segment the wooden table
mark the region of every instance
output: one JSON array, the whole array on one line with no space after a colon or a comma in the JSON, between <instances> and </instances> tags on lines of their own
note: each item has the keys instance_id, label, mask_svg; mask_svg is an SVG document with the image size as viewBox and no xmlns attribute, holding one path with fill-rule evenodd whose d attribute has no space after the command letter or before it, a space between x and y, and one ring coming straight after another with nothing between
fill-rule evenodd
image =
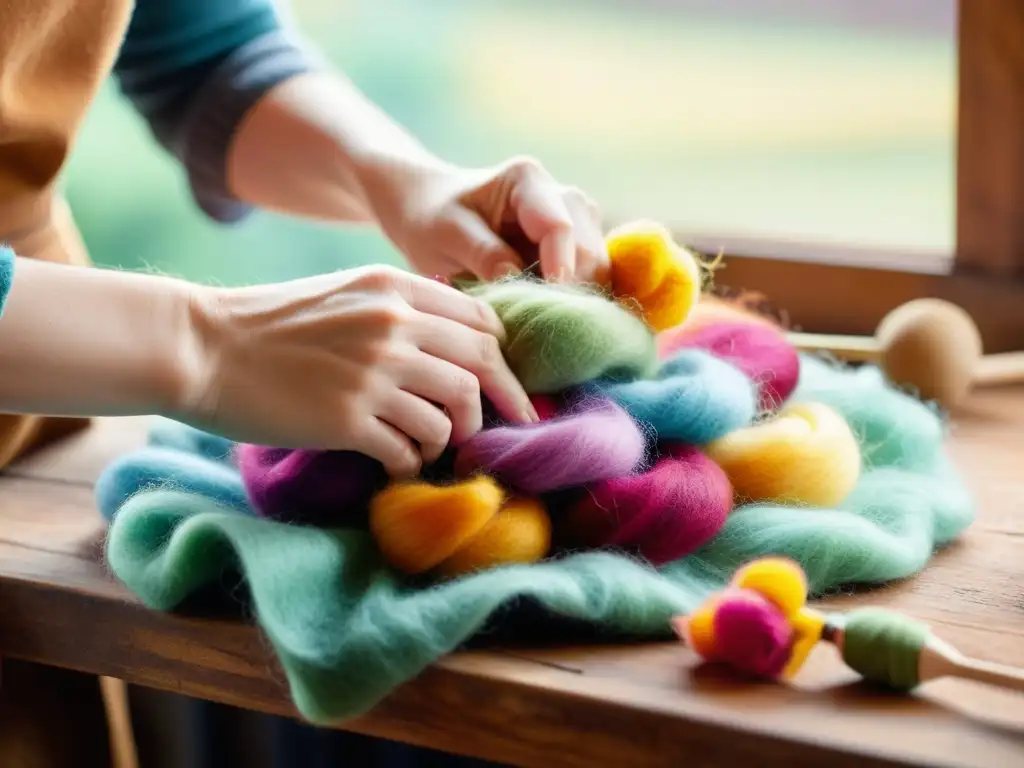
<instances>
[{"instance_id":1,"label":"wooden table","mask_svg":"<svg viewBox=\"0 0 1024 768\"><path fill-rule=\"evenodd\" d=\"M567 649L557 651L475 652L453 655L398 691L370 715L348 726L353 730L527 767L723 765L1024 766L1024 697L953 681L934 682L915 697L888 696L862 687L828 647L819 647L794 687L744 684L697 670L694 658L678 644ZM187 618L150 612L110 576L98 556L103 528L93 506L90 485L108 461L142 443L144 423L127 420L99 422L93 429L16 465L0 481L0 654L273 713L293 715L280 672L258 630L234 621ZM938 556L926 572L907 583L834 601L838 607L856 602L888 605L932 622L939 633L970 655L1024 667L1024 460L1024 392L990 391L974 397L954 428L951 449L980 499L980 519L959 544Z\"/></svg>"}]
</instances>

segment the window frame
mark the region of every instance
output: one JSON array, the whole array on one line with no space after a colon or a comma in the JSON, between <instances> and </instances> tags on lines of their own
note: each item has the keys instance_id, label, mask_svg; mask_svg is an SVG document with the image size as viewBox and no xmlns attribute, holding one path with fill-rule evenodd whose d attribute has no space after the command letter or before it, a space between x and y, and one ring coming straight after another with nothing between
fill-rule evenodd
<instances>
[{"instance_id":1,"label":"window frame","mask_svg":"<svg viewBox=\"0 0 1024 768\"><path fill-rule=\"evenodd\" d=\"M1018 0L958 0L958 74L956 184L956 244L954 254L891 252L804 243L718 237L678 232L679 240L711 254L723 252L724 268L714 276L718 286L762 294L785 313L785 320L793 328L822 333L871 335L885 314L907 301L926 296L943 298L964 307L979 325L986 352L1019 349L1024 341L1024 140L1024 27L1024 4Z\"/></svg>"}]
</instances>

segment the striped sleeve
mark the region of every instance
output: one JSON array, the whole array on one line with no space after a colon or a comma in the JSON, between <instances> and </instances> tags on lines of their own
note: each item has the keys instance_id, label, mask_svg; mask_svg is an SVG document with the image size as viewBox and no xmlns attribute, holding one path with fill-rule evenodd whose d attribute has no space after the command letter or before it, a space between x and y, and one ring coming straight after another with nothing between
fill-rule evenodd
<instances>
[{"instance_id":1,"label":"striped sleeve","mask_svg":"<svg viewBox=\"0 0 1024 768\"><path fill-rule=\"evenodd\" d=\"M202 210L214 220L225 224L242 219L252 208L230 194L227 182L227 160L233 135L249 110L272 88L286 80L320 66L318 58L289 32L273 0L138 0L114 72L123 92L146 121L159 143L180 161L186 171L194 199Z\"/></svg>"}]
</instances>

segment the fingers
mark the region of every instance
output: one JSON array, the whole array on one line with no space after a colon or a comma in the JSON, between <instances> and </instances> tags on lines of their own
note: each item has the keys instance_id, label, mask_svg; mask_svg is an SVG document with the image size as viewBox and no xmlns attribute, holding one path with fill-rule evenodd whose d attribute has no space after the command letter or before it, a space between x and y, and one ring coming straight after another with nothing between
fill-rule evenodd
<instances>
[{"instance_id":1,"label":"fingers","mask_svg":"<svg viewBox=\"0 0 1024 768\"><path fill-rule=\"evenodd\" d=\"M358 449L363 453L381 462L389 476L396 478L414 477L419 474L423 461L421 456L407 436L391 425L377 418L371 418L357 441Z\"/></svg>"},{"instance_id":2,"label":"fingers","mask_svg":"<svg viewBox=\"0 0 1024 768\"><path fill-rule=\"evenodd\" d=\"M486 303L439 281L395 269L391 270L378 269L369 273L369 280L380 283L372 286L381 290L393 290L413 309L425 314L446 319L497 338L504 338L504 327L494 310Z\"/></svg>"},{"instance_id":3,"label":"fingers","mask_svg":"<svg viewBox=\"0 0 1024 768\"><path fill-rule=\"evenodd\" d=\"M601 227L600 212L595 203L578 188L561 186L539 165L529 160L520 160L512 163L506 172L512 174L514 185L508 200L525 235L538 247L541 271L545 278L560 281L591 282L605 283L607 279L608 259Z\"/></svg>"},{"instance_id":4,"label":"fingers","mask_svg":"<svg viewBox=\"0 0 1024 768\"><path fill-rule=\"evenodd\" d=\"M607 249L601 227L601 215L597 205L578 189L569 187L562 195L573 222L576 244L576 269L574 277L577 282L590 282L605 286L609 280L609 261Z\"/></svg>"},{"instance_id":5,"label":"fingers","mask_svg":"<svg viewBox=\"0 0 1024 768\"><path fill-rule=\"evenodd\" d=\"M570 280L576 271L576 244L573 228L573 219L562 196L560 188L549 175L538 166L527 162L514 166L512 171L518 177L509 199L523 232L538 248L541 271L545 278L559 281Z\"/></svg>"},{"instance_id":6,"label":"fingers","mask_svg":"<svg viewBox=\"0 0 1024 768\"><path fill-rule=\"evenodd\" d=\"M465 264L471 268L477 278L484 280L494 280L523 270L522 258L473 211L459 206L454 211L443 236L440 246L447 254L458 254L459 262Z\"/></svg>"},{"instance_id":7,"label":"fingers","mask_svg":"<svg viewBox=\"0 0 1024 768\"><path fill-rule=\"evenodd\" d=\"M480 429L475 411L470 422L464 405L458 402L467 397L473 401L473 408L478 409L481 392L491 401L502 417L514 423L528 423L537 421L537 414L523 387L507 365L496 338L437 318L424 317L423 322L417 324L415 336L411 340L425 354L449 363L454 367L475 377L476 389L453 374L448 374L448 392L422 394L444 404L448 409L453 422L453 439L463 440Z\"/></svg>"},{"instance_id":8,"label":"fingers","mask_svg":"<svg viewBox=\"0 0 1024 768\"><path fill-rule=\"evenodd\" d=\"M394 375L396 381L409 397L414 397L429 406L445 418L447 431L444 435L445 445L449 440L458 446L482 428L481 385L476 375L454 363L425 351L417 350ZM438 403L448 410L447 416L430 403Z\"/></svg>"},{"instance_id":9,"label":"fingers","mask_svg":"<svg viewBox=\"0 0 1024 768\"><path fill-rule=\"evenodd\" d=\"M447 446L452 435L453 423L435 404L427 401L442 402L431 396L424 400L425 393L394 389L378 409L377 417L391 425L419 444L419 452L424 463L432 463L439 458ZM423 379L431 378L430 372L421 371Z\"/></svg>"}]
</instances>

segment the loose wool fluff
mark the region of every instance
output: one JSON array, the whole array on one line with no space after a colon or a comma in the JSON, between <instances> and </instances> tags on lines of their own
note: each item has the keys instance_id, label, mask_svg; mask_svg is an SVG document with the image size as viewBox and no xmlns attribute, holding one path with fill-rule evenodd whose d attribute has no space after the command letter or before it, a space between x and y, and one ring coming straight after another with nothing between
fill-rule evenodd
<instances>
[{"instance_id":1,"label":"loose wool fluff","mask_svg":"<svg viewBox=\"0 0 1024 768\"><path fill-rule=\"evenodd\" d=\"M734 321L700 325L692 329L685 326L660 335L658 341L659 355L664 359L670 359L682 349L703 349L718 358L736 366L757 385L760 393L760 408L771 411L786 401L797 386L800 367L798 353L779 331L766 324L734 320Z\"/></svg>"},{"instance_id":2,"label":"loose wool fluff","mask_svg":"<svg viewBox=\"0 0 1024 768\"><path fill-rule=\"evenodd\" d=\"M298 710L313 723L334 724L364 714L390 692L481 631L507 605L534 600L552 614L590 621L606 632L625 632L648 638L665 638L672 617L691 613L710 594L726 586L738 566L770 553L791 557L806 571L808 592L817 594L850 584L876 584L909 577L924 567L936 548L952 542L973 519L973 500L942 450L942 420L926 406L887 385L878 369L847 371L804 356L796 399L828 404L849 423L860 444L865 468L853 492L832 509L748 503L731 511L719 533L694 553L657 568L608 552L584 552L539 563L484 570L417 590L383 560L374 536L364 530L281 524L224 503L242 486L237 471L227 478L223 461L202 452L208 436L182 425L161 421L153 436L162 446L142 449L111 466L99 485L127 490L134 478L144 478L134 493L97 494L102 514L112 519L106 550L109 567L148 607L171 611L206 584L238 591L223 579L226 567L238 565L252 599L252 611L279 657ZM187 479L178 473L187 463L192 469ZM165 457L172 451L181 457L173 463Z\"/></svg>"},{"instance_id":3,"label":"loose wool fluff","mask_svg":"<svg viewBox=\"0 0 1024 768\"><path fill-rule=\"evenodd\" d=\"M504 354L509 365L528 393L553 393L600 378L628 379L647 376L657 369L658 363L654 336L645 324L622 306L590 288L546 283L525 278L471 286L465 290L494 307L505 328Z\"/></svg>"},{"instance_id":4,"label":"loose wool fluff","mask_svg":"<svg viewBox=\"0 0 1024 768\"><path fill-rule=\"evenodd\" d=\"M578 502L569 508L560 523L559 539L568 546L605 547L612 546L633 552L655 565L673 561L697 549L717 533L733 505L733 491L723 470L694 447L680 444L662 444L660 457L649 470L641 474L611 478L587 487Z\"/></svg>"},{"instance_id":5,"label":"loose wool fluff","mask_svg":"<svg viewBox=\"0 0 1024 768\"><path fill-rule=\"evenodd\" d=\"M653 221L631 222L611 231L606 238L613 294L629 303L635 301L646 324L656 332L681 325L699 301L702 287L702 270L695 253L674 243L670 232L663 226Z\"/></svg>"},{"instance_id":6,"label":"loose wool fluff","mask_svg":"<svg viewBox=\"0 0 1024 768\"><path fill-rule=\"evenodd\" d=\"M162 422L151 446L112 465L98 485L97 500L112 522L106 546L109 566L149 606L170 611L203 585L221 583L229 567L241 571L256 619L278 654L298 710L313 722L330 724L362 714L397 687L504 615L515 616L532 602L554 617L585 620L611 632L664 638L673 618L694 611L750 560L770 554L792 558L806 572L806 591L815 594L846 584L901 579L923 568L936 548L952 541L973 518L971 499L942 451L942 419L921 403L889 387L877 369L844 370L806 356L798 358L796 388L780 385L768 401L764 382L793 379L791 351L775 349L782 336L756 336L738 319L700 325L700 304L691 308L682 326L655 337L653 319L632 314L641 299L523 279L464 287L495 307L505 326L504 351L545 421L535 425L506 424L488 410L483 431L463 446L452 446L414 481L390 483L377 463L342 452L284 451L270 447L234 446L178 424ZM781 633L762 603L772 603L795 631L795 621L750 573L735 588L760 594L722 615L720 629L735 640L761 670L778 667L770 646ZM656 347L670 336L686 339L659 359Z\"/></svg>"},{"instance_id":7,"label":"loose wool fluff","mask_svg":"<svg viewBox=\"0 0 1024 768\"><path fill-rule=\"evenodd\" d=\"M566 412L533 425L497 427L483 430L458 448L455 465L456 473L463 476L480 471L496 478L513 491L529 495L546 493L630 473L642 463L646 453L645 437L627 412L610 400L595 397L575 404Z\"/></svg>"},{"instance_id":8,"label":"loose wool fluff","mask_svg":"<svg viewBox=\"0 0 1024 768\"><path fill-rule=\"evenodd\" d=\"M856 485L861 469L860 447L847 422L832 409L820 403L803 402L789 404L777 416L759 424L732 432L707 446L708 455L723 468L738 496L745 501L768 501L829 507L841 503Z\"/></svg>"},{"instance_id":9,"label":"loose wool fluff","mask_svg":"<svg viewBox=\"0 0 1024 768\"><path fill-rule=\"evenodd\" d=\"M679 441L701 445L750 423L757 411L757 394L753 383L737 368L723 362L700 350L684 350L662 364L655 378L600 386L600 391L623 406L634 418L652 427L659 439Z\"/></svg>"},{"instance_id":10,"label":"loose wool fluff","mask_svg":"<svg viewBox=\"0 0 1024 768\"><path fill-rule=\"evenodd\" d=\"M476 477L447 487L420 482L394 484L377 495L370 506L370 527L384 555L393 566L405 573L414 575L433 570L451 576L500 565L534 562L543 558L550 548L551 524L542 503L531 499L508 499L502 488L493 480L485 476Z\"/></svg>"}]
</instances>

